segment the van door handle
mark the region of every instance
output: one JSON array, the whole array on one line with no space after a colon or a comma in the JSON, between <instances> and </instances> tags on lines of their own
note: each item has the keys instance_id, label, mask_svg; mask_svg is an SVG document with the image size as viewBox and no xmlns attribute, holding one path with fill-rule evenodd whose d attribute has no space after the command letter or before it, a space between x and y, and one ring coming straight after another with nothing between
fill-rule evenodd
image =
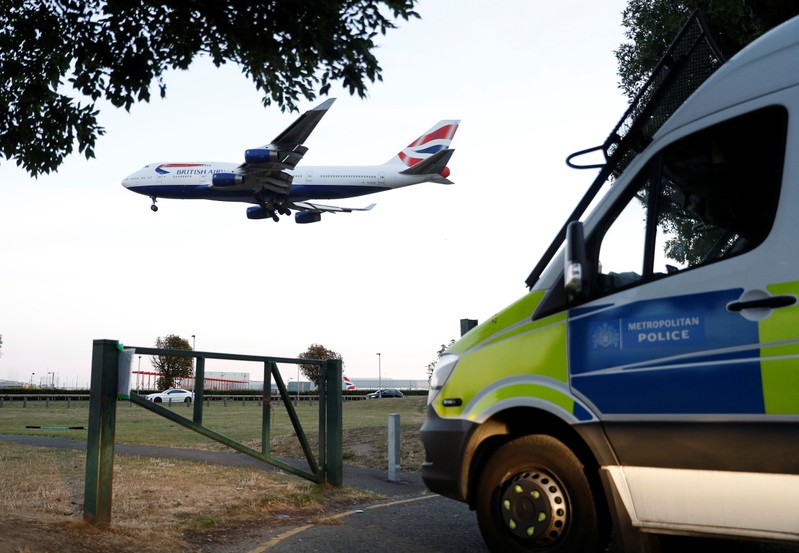
<instances>
[{"instance_id":1,"label":"van door handle","mask_svg":"<svg viewBox=\"0 0 799 553\"><path fill-rule=\"evenodd\" d=\"M773 296L766 298L754 300L733 302L727 305L727 310L731 312L739 312L746 309L768 308L771 309L785 307L793 305L797 302L797 297L790 295L783 295L781 296Z\"/></svg>"}]
</instances>

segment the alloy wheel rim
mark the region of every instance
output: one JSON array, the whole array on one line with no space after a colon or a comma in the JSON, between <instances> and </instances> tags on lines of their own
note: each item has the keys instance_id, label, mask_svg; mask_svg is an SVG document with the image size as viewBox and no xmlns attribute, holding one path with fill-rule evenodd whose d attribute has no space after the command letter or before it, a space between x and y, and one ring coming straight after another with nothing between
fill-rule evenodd
<instances>
[{"instance_id":1,"label":"alloy wheel rim","mask_svg":"<svg viewBox=\"0 0 799 553\"><path fill-rule=\"evenodd\" d=\"M518 474L509 480L504 487L499 504L502 520L507 530L516 537L540 546L550 546L559 540L567 530L570 513L566 494L561 484L548 472L541 470L535 470Z\"/></svg>"}]
</instances>

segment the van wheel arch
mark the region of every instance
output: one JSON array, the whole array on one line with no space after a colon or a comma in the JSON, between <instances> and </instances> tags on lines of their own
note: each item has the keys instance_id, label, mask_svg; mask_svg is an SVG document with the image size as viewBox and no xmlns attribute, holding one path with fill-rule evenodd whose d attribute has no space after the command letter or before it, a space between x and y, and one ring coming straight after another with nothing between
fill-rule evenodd
<instances>
[{"instance_id":1,"label":"van wheel arch","mask_svg":"<svg viewBox=\"0 0 799 553\"><path fill-rule=\"evenodd\" d=\"M468 469L468 481L466 487L466 500L472 510L476 508L476 492L479 476L485 468L492 454L502 445L520 437L532 435L545 435L556 439L568 447L583 465L585 473L598 507L599 527L608 533L602 538L609 541L612 524L609 505L600 475L600 464L591 448L573 426L551 413L540 409L519 407L507 410L496 414L481 424L470 441L469 450L473 451Z\"/></svg>"}]
</instances>

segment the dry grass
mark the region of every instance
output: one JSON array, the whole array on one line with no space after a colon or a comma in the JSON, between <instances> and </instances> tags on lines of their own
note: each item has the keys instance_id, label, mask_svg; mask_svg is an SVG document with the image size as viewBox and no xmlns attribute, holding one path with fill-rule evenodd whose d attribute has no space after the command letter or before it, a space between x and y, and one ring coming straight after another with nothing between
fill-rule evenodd
<instances>
[{"instance_id":1,"label":"dry grass","mask_svg":"<svg viewBox=\"0 0 799 553\"><path fill-rule=\"evenodd\" d=\"M112 523L109 527L95 527L82 522L85 465L85 451L33 448L0 441L0 553L61 553L213 551L226 541L236 542L248 528L312 522L319 524L331 523L331 515L377 498L374 494L351 488L337 489L319 486L284 473L160 459L119 456L115 458ZM397 412L401 414L402 470L418 471L424 456L418 432L424 418L425 398L344 403L344 463L375 468L387 467L387 414ZM223 447L141 409L120 405L117 414L117 442L218 449ZM49 435L85 439L86 431L36 430L25 429L25 424L66 425L86 422L88 406L75 403L69 408L63 405L6 405L0 414L0 433ZM205 415L209 426L260 450L260 411L254 406L211 407ZM276 457L303 457L284 411L274 411L271 450ZM299 415L304 421L313 450L317 451L316 406L299 406Z\"/></svg>"},{"instance_id":2,"label":"dry grass","mask_svg":"<svg viewBox=\"0 0 799 553\"><path fill-rule=\"evenodd\" d=\"M387 445L387 428L355 428L343 431L343 459L345 464L369 468L387 468L388 464ZM401 465L402 471L413 472L418 472L424 459L424 450L419 434L419 427L409 427L402 423L400 435ZM277 457L303 458L302 450L295 436L284 436L272 439L271 446L273 455ZM312 449L316 450L318 442L318 434L310 434L308 438ZM253 442L245 444L254 448L259 447L259 442Z\"/></svg>"},{"instance_id":3,"label":"dry grass","mask_svg":"<svg viewBox=\"0 0 799 553\"><path fill-rule=\"evenodd\" d=\"M34 448L0 442L0 533L3 537L0 553L55 551L63 553L74 551L198 551L197 541L213 540L215 534L254 524L283 524L311 520L323 520L341 508L377 498L374 494L351 488L336 489L320 486L280 473L149 458L119 456L115 458L112 525L106 528L91 527L82 522L85 452Z\"/></svg>"}]
</instances>

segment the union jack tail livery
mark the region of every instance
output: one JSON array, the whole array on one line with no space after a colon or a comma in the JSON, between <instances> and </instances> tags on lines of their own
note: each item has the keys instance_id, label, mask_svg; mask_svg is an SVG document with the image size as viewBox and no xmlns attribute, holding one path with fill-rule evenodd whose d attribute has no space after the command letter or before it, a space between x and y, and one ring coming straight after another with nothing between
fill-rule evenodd
<instances>
[{"instance_id":1,"label":"union jack tail livery","mask_svg":"<svg viewBox=\"0 0 799 553\"><path fill-rule=\"evenodd\" d=\"M353 391L357 389L356 387L346 375L342 375L343 382L344 388L347 391Z\"/></svg>"},{"instance_id":2,"label":"union jack tail livery","mask_svg":"<svg viewBox=\"0 0 799 553\"><path fill-rule=\"evenodd\" d=\"M458 128L460 120L442 120L420 136L387 162L387 164L394 164L401 163L410 168L442 151L448 150L451 142Z\"/></svg>"}]
</instances>

